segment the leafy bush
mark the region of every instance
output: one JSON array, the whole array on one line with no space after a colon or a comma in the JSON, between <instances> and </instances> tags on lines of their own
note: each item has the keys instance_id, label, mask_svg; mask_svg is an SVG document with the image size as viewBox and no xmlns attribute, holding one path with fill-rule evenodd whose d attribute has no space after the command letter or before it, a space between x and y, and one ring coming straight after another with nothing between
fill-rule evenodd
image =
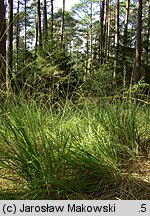
<instances>
[{"instance_id":1,"label":"leafy bush","mask_svg":"<svg viewBox=\"0 0 150 216\"><path fill-rule=\"evenodd\" d=\"M147 91L149 88L149 84L144 82L145 81L139 81L138 83L133 85L131 89L132 96L133 94L136 98L137 97L141 95L145 96L143 95L145 94L146 96Z\"/></svg>"}]
</instances>

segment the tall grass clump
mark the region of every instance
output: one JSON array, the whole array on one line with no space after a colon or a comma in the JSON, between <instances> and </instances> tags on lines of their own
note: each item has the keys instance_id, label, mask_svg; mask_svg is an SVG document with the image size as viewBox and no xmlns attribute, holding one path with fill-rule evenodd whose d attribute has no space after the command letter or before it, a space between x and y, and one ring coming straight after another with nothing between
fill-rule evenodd
<instances>
[{"instance_id":1,"label":"tall grass clump","mask_svg":"<svg viewBox=\"0 0 150 216\"><path fill-rule=\"evenodd\" d=\"M123 160L125 164L128 158L131 160L142 154L142 148L144 151L143 141L149 133L149 120L148 120L150 116L148 106L146 109L144 106L133 103L126 98L127 99L122 99L122 101L115 100L115 102L109 103L105 102L102 107L103 108L99 108L99 111L95 113L95 116L105 131L107 135L110 139L114 149L116 150L116 152L118 159L118 164L120 160Z\"/></svg>"},{"instance_id":2,"label":"tall grass clump","mask_svg":"<svg viewBox=\"0 0 150 216\"><path fill-rule=\"evenodd\" d=\"M0 119L2 124L0 129L1 143L0 153L1 155L1 168L9 169L16 175L22 178L25 182L30 192L28 194L31 199L49 199L84 198L90 194L96 193L103 190L103 185L107 182L112 181L118 174L118 169L116 152L108 138L103 136L103 132L98 131L98 126L97 122L94 124L94 119L88 110L86 111L69 109L65 109L59 113L33 103L30 104L25 103L17 105L15 105L8 111L2 109Z\"/></svg>"},{"instance_id":3,"label":"tall grass clump","mask_svg":"<svg viewBox=\"0 0 150 216\"><path fill-rule=\"evenodd\" d=\"M149 135L149 121L150 115L148 107L142 106L123 99L121 101L117 100L91 104L89 100L80 101L75 106L66 100L60 110L44 104L39 104L33 100L27 101L23 100L19 102L14 99L12 103L8 103L0 109L0 166L2 170L7 170L6 176L4 173L2 178L7 178L13 181L13 176L17 176L22 179L27 189L26 198L37 199L82 199L91 198L95 196L100 198L109 188L109 184L113 188L127 166L136 161L138 157L143 155L147 150ZM9 171L14 174L9 176Z\"/></svg>"}]
</instances>

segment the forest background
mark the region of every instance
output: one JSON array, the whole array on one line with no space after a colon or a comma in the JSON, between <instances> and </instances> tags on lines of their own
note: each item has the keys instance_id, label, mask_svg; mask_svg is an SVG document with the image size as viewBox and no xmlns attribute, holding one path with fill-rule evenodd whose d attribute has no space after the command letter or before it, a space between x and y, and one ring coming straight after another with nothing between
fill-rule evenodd
<instances>
[{"instance_id":1,"label":"forest background","mask_svg":"<svg viewBox=\"0 0 150 216\"><path fill-rule=\"evenodd\" d=\"M104 89L112 93L112 88L117 86L123 89L128 88L131 83L137 84L140 80L146 84L150 83L149 60L149 15L150 11L149 1L98 1L82 1L74 6L70 11L65 11L65 1L62 1L62 9L54 10L54 1L30 1L20 2L8 1L8 6L6 11L5 1L1 1L1 38L0 42L1 48L0 74L1 80L1 84L6 84L7 88L14 86L13 82L17 82L18 88L27 87L36 91L41 86L40 92L46 90L45 85L52 85L45 80L53 78L47 74L48 69L52 75L56 69L54 77L59 80L54 81L57 86L61 84L62 77L68 77L74 79L74 87L77 84L91 87L92 78L101 79L101 83L107 78L107 82L102 85ZM41 70L36 69L42 67L42 80L37 78ZM149 87L147 86L147 94L149 94ZM94 88L98 87L98 83L96 83ZM58 73L62 73L61 77ZM6 21L6 14L7 16L7 24ZM7 42L7 50L6 47L6 40Z\"/></svg>"}]
</instances>

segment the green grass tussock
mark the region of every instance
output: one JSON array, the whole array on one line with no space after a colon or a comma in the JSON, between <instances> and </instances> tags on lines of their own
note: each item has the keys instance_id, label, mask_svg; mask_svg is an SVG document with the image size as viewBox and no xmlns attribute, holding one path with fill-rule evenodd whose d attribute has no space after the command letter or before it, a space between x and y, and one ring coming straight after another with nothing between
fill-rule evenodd
<instances>
[{"instance_id":1,"label":"green grass tussock","mask_svg":"<svg viewBox=\"0 0 150 216\"><path fill-rule=\"evenodd\" d=\"M8 169L23 180L27 190L26 197L33 199L81 199L90 198L93 196L101 196L100 192L104 191L106 185L117 184L117 179L121 178L122 174L130 163L134 163L147 149L143 146L143 140L148 139L149 127L149 120L150 116L148 110L132 104L127 105L123 102L119 104L106 103L98 106L84 104L84 106L79 104L73 107L66 104L62 110L58 112L41 104L38 107L36 103L30 103L14 104L8 109L1 108L0 115L1 126L0 127L0 153L1 157L0 164L1 170ZM3 178L14 179L9 176L3 174Z\"/></svg>"}]
</instances>

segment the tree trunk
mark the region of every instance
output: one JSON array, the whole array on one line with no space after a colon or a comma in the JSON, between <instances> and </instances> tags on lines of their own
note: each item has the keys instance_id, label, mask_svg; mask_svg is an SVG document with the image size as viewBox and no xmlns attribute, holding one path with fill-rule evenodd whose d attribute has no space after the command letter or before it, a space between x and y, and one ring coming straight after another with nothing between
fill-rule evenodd
<instances>
[{"instance_id":1,"label":"tree trunk","mask_svg":"<svg viewBox=\"0 0 150 216\"><path fill-rule=\"evenodd\" d=\"M12 77L13 61L13 0L8 0L8 37L7 42L8 40L7 53L7 86L8 84L11 85Z\"/></svg>"},{"instance_id":2,"label":"tree trunk","mask_svg":"<svg viewBox=\"0 0 150 216\"><path fill-rule=\"evenodd\" d=\"M50 24L51 28L51 38L50 36L51 40L51 46L53 43L53 33L54 19L54 11L53 0L51 0L51 26Z\"/></svg>"},{"instance_id":3,"label":"tree trunk","mask_svg":"<svg viewBox=\"0 0 150 216\"><path fill-rule=\"evenodd\" d=\"M119 0L116 0L116 7L115 12L116 10L115 15L115 42L114 46L115 48L114 59L115 57L114 62L114 72L113 76L114 80L114 84L116 84L117 79L116 81L117 66L118 53L119 37Z\"/></svg>"},{"instance_id":4,"label":"tree trunk","mask_svg":"<svg viewBox=\"0 0 150 216\"><path fill-rule=\"evenodd\" d=\"M141 76L140 72L141 58L141 50L142 52L141 45L142 45L141 42L141 36L142 20L142 0L138 0L138 14L137 18L136 33L136 54L135 58L134 73L133 79L134 83L138 83L139 79L140 81Z\"/></svg>"},{"instance_id":5,"label":"tree trunk","mask_svg":"<svg viewBox=\"0 0 150 216\"><path fill-rule=\"evenodd\" d=\"M93 28L92 30L93 26L93 23L92 25L93 19L92 7L92 3L91 1L90 8L90 60L89 64L90 76L92 72L93 67L92 69L93 63Z\"/></svg>"},{"instance_id":6,"label":"tree trunk","mask_svg":"<svg viewBox=\"0 0 150 216\"><path fill-rule=\"evenodd\" d=\"M88 75L88 68L89 54L89 36L88 29L87 27L87 31L86 44L86 60L85 64L86 70L86 75Z\"/></svg>"},{"instance_id":7,"label":"tree trunk","mask_svg":"<svg viewBox=\"0 0 150 216\"><path fill-rule=\"evenodd\" d=\"M27 30L27 0L25 0L24 3L24 63L26 63L26 58L27 58L26 54L27 50L26 40Z\"/></svg>"},{"instance_id":8,"label":"tree trunk","mask_svg":"<svg viewBox=\"0 0 150 216\"><path fill-rule=\"evenodd\" d=\"M103 31L104 25L104 7L105 3L104 5L105 1L104 0L100 0L100 27L99 42L99 62L101 66L103 62L104 53L103 51L103 47L104 41L103 43L104 37L104 29Z\"/></svg>"},{"instance_id":9,"label":"tree trunk","mask_svg":"<svg viewBox=\"0 0 150 216\"><path fill-rule=\"evenodd\" d=\"M127 46L127 41L128 27L129 14L130 4L130 0L127 0L126 5L125 21L124 23L125 27L124 28L124 32L123 45L125 49ZM124 56L123 57L122 61L123 59L123 86L125 90L126 84L126 77L127 69L127 65L125 61L126 60Z\"/></svg>"},{"instance_id":10,"label":"tree trunk","mask_svg":"<svg viewBox=\"0 0 150 216\"><path fill-rule=\"evenodd\" d=\"M0 15L1 13L0 18L0 85L5 83L6 81L6 16L5 18L6 9L5 5L4 0L1 0L0 3Z\"/></svg>"},{"instance_id":11,"label":"tree trunk","mask_svg":"<svg viewBox=\"0 0 150 216\"><path fill-rule=\"evenodd\" d=\"M41 17L40 4L40 0L37 0L36 9L36 21L37 35L37 44L38 44L40 49L42 49L42 37L41 22Z\"/></svg>"},{"instance_id":12,"label":"tree trunk","mask_svg":"<svg viewBox=\"0 0 150 216\"><path fill-rule=\"evenodd\" d=\"M16 31L17 29L16 38L16 46L17 60L17 71L18 73L19 61L19 56L20 42L20 0L18 0L17 9L17 20Z\"/></svg>"},{"instance_id":13,"label":"tree trunk","mask_svg":"<svg viewBox=\"0 0 150 216\"><path fill-rule=\"evenodd\" d=\"M116 0L116 8L115 23L115 59L118 59L118 50L119 36L119 0Z\"/></svg>"},{"instance_id":14,"label":"tree trunk","mask_svg":"<svg viewBox=\"0 0 150 216\"><path fill-rule=\"evenodd\" d=\"M43 30L44 42L44 46L47 47L46 45L47 43L48 35L48 31L47 16L47 5L46 0L43 0Z\"/></svg>"},{"instance_id":15,"label":"tree trunk","mask_svg":"<svg viewBox=\"0 0 150 216\"><path fill-rule=\"evenodd\" d=\"M109 57L109 51L110 37L110 1L108 0L106 0L106 27L105 42L105 58L108 59Z\"/></svg>"},{"instance_id":16,"label":"tree trunk","mask_svg":"<svg viewBox=\"0 0 150 216\"><path fill-rule=\"evenodd\" d=\"M147 32L146 45L145 49L146 53L146 59L145 64L148 66L150 64L149 59L149 51L150 37L150 0L148 0L148 20L147 24L148 28Z\"/></svg>"},{"instance_id":17,"label":"tree trunk","mask_svg":"<svg viewBox=\"0 0 150 216\"><path fill-rule=\"evenodd\" d=\"M62 13L62 17L61 30L61 47L64 48L64 27L65 23L64 25L65 10L65 0L63 0Z\"/></svg>"}]
</instances>

